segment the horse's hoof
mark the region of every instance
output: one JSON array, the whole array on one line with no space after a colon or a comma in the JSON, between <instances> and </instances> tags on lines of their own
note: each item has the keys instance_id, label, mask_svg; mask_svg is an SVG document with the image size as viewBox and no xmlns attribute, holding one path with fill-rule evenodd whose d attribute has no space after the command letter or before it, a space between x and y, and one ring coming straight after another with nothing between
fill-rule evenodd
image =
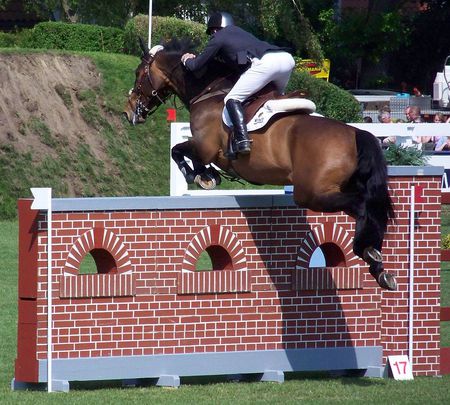
<instances>
[{"instance_id":1,"label":"horse's hoof","mask_svg":"<svg viewBox=\"0 0 450 405\"><path fill-rule=\"evenodd\" d=\"M363 256L364 261L369 264L375 262L380 263L383 261L382 254L376 249L372 247L369 247L364 249Z\"/></svg>"},{"instance_id":2,"label":"horse's hoof","mask_svg":"<svg viewBox=\"0 0 450 405\"><path fill-rule=\"evenodd\" d=\"M201 188L205 190L211 190L215 188L217 184L217 182L215 178L214 177L204 173L204 174L200 175L200 174L195 176L194 183L195 183Z\"/></svg>"},{"instance_id":3,"label":"horse's hoof","mask_svg":"<svg viewBox=\"0 0 450 405\"><path fill-rule=\"evenodd\" d=\"M387 290L393 291L397 290L397 284L396 280L394 276L384 271L383 270L378 277L377 281L380 287Z\"/></svg>"}]
</instances>

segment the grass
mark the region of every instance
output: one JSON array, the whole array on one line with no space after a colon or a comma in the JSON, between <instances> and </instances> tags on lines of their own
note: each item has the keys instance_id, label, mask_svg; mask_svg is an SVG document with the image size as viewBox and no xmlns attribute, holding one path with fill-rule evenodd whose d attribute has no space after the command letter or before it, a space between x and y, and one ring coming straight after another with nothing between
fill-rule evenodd
<instances>
[{"instance_id":1,"label":"grass","mask_svg":"<svg viewBox=\"0 0 450 405\"><path fill-rule=\"evenodd\" d=\"M263 403L278 404L287 404L302 403L309 404L354 403L381 404L391 403L400 404L438 404L447 403L450 397L450 375L442 378L416 377L414 381L400 382L389 379L379 379L340 377L333 378L321 373L287 373L285 383L235 383L228 381L224 377L192 378L182 378L180 389L167 389L151 386L123 388L120 382L80 383L73 383L69 393L58 393L50 394L38 391L10 391L10 383L14 373L14 361L16 354L17 292L17 257L18 225L16 221L0 221L0 320L0 404L68 404L113 403L140 404L144 403L167 404L259 404ZM95 264L89 254L83 261L83 265L87 266L86 272L91 272ZM446 291L450 289L450 278L444 278Z\"/></svg>"}]
</instances>

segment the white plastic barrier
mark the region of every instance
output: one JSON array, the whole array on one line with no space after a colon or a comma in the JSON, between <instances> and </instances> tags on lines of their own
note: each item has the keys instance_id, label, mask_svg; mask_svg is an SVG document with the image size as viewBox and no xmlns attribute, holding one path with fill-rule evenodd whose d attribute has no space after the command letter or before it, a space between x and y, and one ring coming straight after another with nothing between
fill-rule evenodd
<instances>
[{"instance_id":1,"label":"white plastic barrier","mask_svg":"<svg viewBox=\"0 0 450 405\"><path fill-rule=\"evenodd\" d=\"M290 187L286 187L286 192L282 189L275 189L227 190L222 189L214 190L189 190L186 182L176 163L171 158L170 169L170 196L195 195L268 195L289 193ZM171 148L177 144L188 140L191 135L189 123L171 123ZM190 160L186 159L189 164Z\"/></svg>"},{"instance_id":2,"label":"white plastic barrier","mask_svg":"<svg viewBox=\"0 0 450 405\"><path fill-rule=\"evenodd\" d=\"M349 125L368 131L378 137L394 136L403 138L405 144L411 143L411 138L419 136L446 136L450 137L450 123L441 123L437 124L431 123L395 123L391 124L375 123L350 123ZM214 194L219 195L278 194L290 193L293 187L289 186L284 189L232 190L189 190L186 181L174 161L170 159L170 196L195 195L210 195ZM190 127L188 122L171 124L171 148L177 144L188 140L191 136ZM441 166L450 171L450 154L448 155L429 155L428 165L436 166ZM442 186L443 189L448 189L450 181L445 173L443 177Z\"/></svg>"}]
</instances>

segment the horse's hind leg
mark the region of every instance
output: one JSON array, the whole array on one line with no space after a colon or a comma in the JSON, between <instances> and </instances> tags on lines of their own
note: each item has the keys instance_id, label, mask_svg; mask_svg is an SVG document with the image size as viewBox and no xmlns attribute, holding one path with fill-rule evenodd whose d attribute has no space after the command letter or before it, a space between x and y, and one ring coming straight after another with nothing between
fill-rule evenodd
<instances>
[{"instance_id":1,"label":"horse's hind leg","mask_svg":"<svg viewBox=\"0 0 450 405\"><path fill-rule=\"evenodd\" d=\"M369 272L376 280L380 287L390 290L396 290L397 284L394 276L384 271L383 260L381 253L382 245L385 231L383 226L376 222L368 213L366 208L364 208L364 215L356 217L356 223L353 249L356 255L362 258L365 262L369 264Z\"/></svg>"},{"instance_id":2,"label":"horse's hind leg","mask_svg":"<svg viewBox=\"0 0 450 405\"><path fill-rule=\"evenodd\" d=\"M383 266L381 252L384 235L384 228L377 223L367 212L367 203L363 197L359 194L354 192L332 192L319 194L313 197L308 201L305 200L305 194L298 193L298 195L294 192L295 201L301 206L306 206L312 210L324 212L332 212L343 211L348 215L354 218L356 222L354 239L353 244L353 250L355 254L369 264L369 272L376 280L381 287L390 290L396 290L396 285L395 277L385 272Z\"/></svg>"}]
</instances>

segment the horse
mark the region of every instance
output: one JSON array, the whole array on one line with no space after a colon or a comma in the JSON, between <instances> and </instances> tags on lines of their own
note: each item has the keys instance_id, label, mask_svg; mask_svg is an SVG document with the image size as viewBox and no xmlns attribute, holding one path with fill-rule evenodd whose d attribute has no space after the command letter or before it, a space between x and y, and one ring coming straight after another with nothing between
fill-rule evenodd
<instances>
[{"instance_id":1,"label":"horse","mask_svg":"<svg viewBox=\"0 0 450 405\"><path fill-rule=\"evenodd\" d=\"M268 125L252 133L252 149L250 154L231 159L227 154L229 146L229 129L223 122L224 97L238 78L238 73L230 72L221 61L212 62L207 70L198 75L186 70L180 61L181 55L193 49L185 41L173 39L150 50L141 42L142 54L141 61L136 70L134 87L130 90L123 113L131 124L141 123L172 95L178 97L190 112L190 126L192 138L175 146L170 153L189 184L195 181L207 189L209 181L220 182L220 177L214 169L206 167L212 163L224 171L254 184L293 185L293 197L297 206L319 212L333 213L342 211L355 220L355 232L353 242L353 252L369 265L369 271L382 289L395 290L397 286L395 276L386 272L383 267L382 246L388 223L395 217L388 189L387 166L379 142L372 134L336 120L296 111L282 114L271 119ZM185 161L186 156L193 162L193 169Z\"/></svg>"}]
</instances>

